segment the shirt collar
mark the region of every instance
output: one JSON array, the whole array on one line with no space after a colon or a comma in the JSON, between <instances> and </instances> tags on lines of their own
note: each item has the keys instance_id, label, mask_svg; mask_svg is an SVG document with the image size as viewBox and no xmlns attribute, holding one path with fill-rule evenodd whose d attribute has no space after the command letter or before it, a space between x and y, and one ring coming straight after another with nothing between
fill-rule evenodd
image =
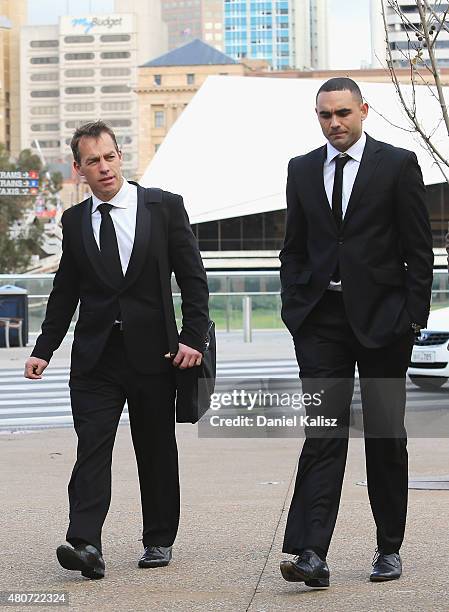
<instances>
[{"instance_id":1,"label":"shirt collar","mask_svg":"<svg viewBox=\"0 0 449 612\"><path fill-rule=\"evenodd\" d=\"M360 163L364 150L366 142L366 135L363 131L361 137L345 152L353 159ZM336 158L341 152L336 149L330 142L327 142L327 152L326 163L328 164Z\"/></svg>"},{"instance_id":2,"label":"shirt collar","mask_svg":"<svg viewBox=\"0 0 449 612\"><path fill-rule=\"evenodd\" d=\"M125 179L123 179L123 183L121 188L113 198L107 202L114 207L128 209L129 202L128 197L132 187L130 183ZM105 201L100 199L94 194L92 194L92 214L97 211L98 206Z\"/></svg>"}]
</instances>

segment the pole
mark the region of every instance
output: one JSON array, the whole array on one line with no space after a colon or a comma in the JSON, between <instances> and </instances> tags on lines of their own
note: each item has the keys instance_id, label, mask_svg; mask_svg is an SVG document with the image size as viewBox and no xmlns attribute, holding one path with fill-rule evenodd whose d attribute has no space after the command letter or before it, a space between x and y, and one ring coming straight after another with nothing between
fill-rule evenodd
<instances>
[{"instance_id":1,"label":"pole","mask_svg":"<svg viewBox=\"0 0 449 612\"><path fill-rule=\"evenodd\" d=\"M252 342L252 300L251 296L243 296L243 326L244 342Z\"/></svg>"}]
</instances>

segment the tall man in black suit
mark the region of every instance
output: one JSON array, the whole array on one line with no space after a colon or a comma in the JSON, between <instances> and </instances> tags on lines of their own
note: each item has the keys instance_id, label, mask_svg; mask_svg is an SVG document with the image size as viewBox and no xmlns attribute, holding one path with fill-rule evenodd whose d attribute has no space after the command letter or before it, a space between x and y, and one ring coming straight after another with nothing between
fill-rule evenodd
<instances>
[{"instance_id":1,"label":"tall man in black suit","mask_svg":"<svg viewBox=\"0 0 449 612\"><path fill-rule=\"evenodd\" d=\"M287 521L283 551L298 556L280 563L285 580L305 582L308 586L329 586L329 573L326 558L337 515L348 447L349 412L353 390L356 363L361 380L368 493L377 529L377 550L370 578L374 582L398 578L401 574L400 548L405 530L408 488L406 434L404 426L405 378L415 334L427 321L430 303L433 265L432 239L421 172L414 153L375 140L363 132L362 125L368 111L356 82L346 78L333 78L322 85L317 94L316 113L327 142L325 146L290 161L287 182L287 217L285 243L281 252L282 318L292 335L304 390L323 391L321 407L315 409L337 419L337 431L324 427L314 435L313 427L306 428L306 438L299 462L295 489Z\"/></svg>"},{"instance_id":2,"label":"tall man in black suit","mask_svg":"<svg viewBox=\"0 0 449 612\"><path fill-rule=\"evenodd\" d=\"M121 171L122 159L113 131L101 121L77 128L71 143L76 173L86 178L93 196L63 213L63 253L49 300L41 334L25 367L25 377L38 380L66 333L79 301L80 310L73 341L70 380L72 412L78 440L77 458L69 484L70 520L66 539L72 546L63 545L57 548L58 560L64 568L79 571L88 578L102 578L104 573L101 538L101 530L110 504L112 451L117 428L124 404L127 399L132 439L137 461L142 504L144 553L139 562L139 567L156 567L168 564L179 521L179 489L174 402L175 398L174 367L189 368L200 364L208 325L208 287L202 260L180 196L154 189L147 190L124 179ZM167 354L168 348L160 273L173 268L182 294L183 318L177 355Z\"/></svg>"}]
</instances>

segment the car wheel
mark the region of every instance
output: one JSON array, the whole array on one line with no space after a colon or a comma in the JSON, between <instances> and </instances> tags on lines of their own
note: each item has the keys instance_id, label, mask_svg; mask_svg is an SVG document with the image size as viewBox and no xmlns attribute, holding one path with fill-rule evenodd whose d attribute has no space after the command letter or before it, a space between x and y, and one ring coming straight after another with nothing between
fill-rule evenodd
<instances>
[{"instance_id":1,"label":"car wheel","mask_svg":"<svg viewBox=\"0 0 449 612\"><path fill-rule=\"evenodd\" d=\"M449 379L445 377L440 377L420 376L410 375L410 380L417 386L423 389L428 390L434 390L439 388L443 386Z\"/></svg>"}]
</instances>

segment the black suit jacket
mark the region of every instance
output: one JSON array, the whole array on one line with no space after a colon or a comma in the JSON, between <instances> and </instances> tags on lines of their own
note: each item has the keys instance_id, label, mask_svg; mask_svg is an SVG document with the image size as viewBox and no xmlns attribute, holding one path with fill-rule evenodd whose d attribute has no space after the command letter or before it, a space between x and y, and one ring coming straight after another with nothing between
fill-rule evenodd
<instances>
[{"instance_id":1,"label":"black suit jacket","mask_svg":"<svg viewBox=\"0 0 449 612\"><path fill-rule=\"evenodd\" d=\"M32 355L49 361L65 336L78 303L80 307L79 317L75 328L71 364L72 373L87 373L94 367L100 357L119 310L123 323L123 338L129 361L136 370L145 373L158 373L172 367L171 362L163 356L169 349L161 290L160 269L173 270L182 293L182 329L179 336L179 341L198 350L203 349L208 326L208 291L207 280L196 239L191 229L181 196L155 189L145 189L137 185L138 196L135 240L129 264L123 283L115 285L104 266L94 237L91 220L92 199L89 198L63 213L63 250L59 268L56 274L44 321ZM161 265L161 258L167 258L165 265Z\"/></svg>"},{"instance_id":2,"label":"black suit jacket","mask_svg":"<svg viewBox=\"0 0 449 612\"><path fill-rule=\"evenodd\" d=\"M343 297L348 319L356 336L363 345L370 348L386 346L409 328L412 322L425 326L429 314L433 269L432 238L428 214L425 203L425 189L416 156L413 152L379 142L367 135L367 141L341 229L337 228L325 191L323 176L323 166L326 154L326 146L290 160L287 183L287 213L285 242L281 254L282 318L291 333L295 333L326 290L338 259L343 289Z\"/></svg>"}]
</instances>

